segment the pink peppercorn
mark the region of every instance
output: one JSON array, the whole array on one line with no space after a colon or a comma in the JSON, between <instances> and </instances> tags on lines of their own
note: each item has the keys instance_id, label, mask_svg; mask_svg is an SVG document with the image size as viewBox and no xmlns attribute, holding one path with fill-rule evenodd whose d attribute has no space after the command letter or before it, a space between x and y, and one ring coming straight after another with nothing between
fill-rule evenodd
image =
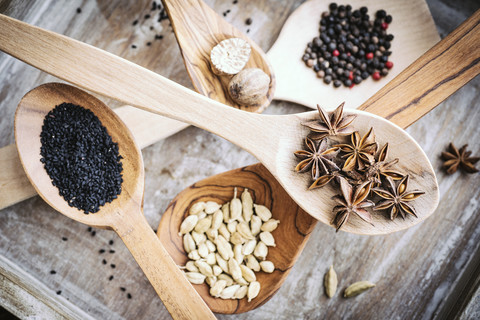
<instances>
[{"instance_id":1,"label":"pink peppercorn","mask_svg":"<svg viewBox=\"0 0 480 320\"><path fill-rule=\"evenodd\" d=\"M332 55L335 56L339 56L340 54L338 50L336 48L334 51L333 49Z\"/></svg>"},{"instance_id":2,"label":"pink peppercorn","mask_svg":"<svg viewBox=\"0 0 480 320\"><path fill-rule=\"evenodd\" d=\"M375 80L379 80L381 77L380 73L377 71L372 74L372 78Z\"/></svg>"},{"instance_id":3,"label":"pink peppercorn","mask_svg":"<svg viewBox=\"0 0 480 320\"><path fill-rule=\"evenodd\" d=\"M366 58L369 59L373 59L374 55L373 52L370 52L366 54Z\"/></svg>"},{"instance_id":4,"label":"pink peppercorn","mask_svg":"<svg viewBox=\"0 0 480 320\"><path fill-rule=\"evenodd\" d=\"M389 24L385 22L384 21L381 25L382 29L386 30L388 28Z\"/></svg>"},{"instance_id":5,"label":"pink peppercorn","mask_svg":"<svg viewBox=\"0 0 480 320\"><path fill-rule=\"evenodd\" d=\"M393 66L393 62L389 61L388 60L385 64L385 67L389 69L391 69Z\"/></svg>"}]
</instances>

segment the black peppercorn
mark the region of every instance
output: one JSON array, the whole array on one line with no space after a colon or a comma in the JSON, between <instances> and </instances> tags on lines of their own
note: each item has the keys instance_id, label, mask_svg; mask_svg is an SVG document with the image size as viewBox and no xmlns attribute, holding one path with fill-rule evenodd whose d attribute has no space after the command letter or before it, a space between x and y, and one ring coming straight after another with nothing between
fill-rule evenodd
<instances>
[{"instance_id":1,"label":"black peppercorn","mask_svg":"<svg viewBox=\"0 0 480 320\"><path fill-rule=\"evenodd\" d=\"M330 75L326 75L323 79L324 79L324 83L326 84L330 84L332 80L332 77Z\"/></svg>"},{"instance_id":2,"label":"black peppercorn","mask_svg":"<svg viewBox=\"0 0 480 320\"><path fill-rule=\"evenodd\" d=\"M391 15L387 15L385 18L385 22L389 24L390 23L391 23L393 19Z\"/></svg>"}]
</instances>

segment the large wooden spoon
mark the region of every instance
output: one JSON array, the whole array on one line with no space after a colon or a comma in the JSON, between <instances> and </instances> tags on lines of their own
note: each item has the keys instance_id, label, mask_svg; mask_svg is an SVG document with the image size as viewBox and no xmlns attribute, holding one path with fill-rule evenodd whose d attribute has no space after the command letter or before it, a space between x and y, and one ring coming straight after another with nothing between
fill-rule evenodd
<instances>
[{"instance_id":1,"label":"large wooden spoon","mask_svg":"<svg viewBox=\"0 0 480 320\"><path fill-rule=\"evenodd\" d=\"M291 101L315 108L316 103L321 103L325 107L338 105L341 101L349 101L345 108L356 108L408 65L440 40L425 0L408 0L402 1L388 0L380 2L374 1L353 0L349 3L355 8L365 5L369 7L371 12L383 8L393 15L394 21L387 30L396 36L392 46L391 60L395 62L395 66L387 77L378 82L372 80L364 81L361 86L352 90L344 88L335 88L323 84L321 79L316 78L311 69L307 68L299 58L302 54L304 47L318 32L317 27L320 14L327 9L328 3L322 0L310 0L299 6L287 19L276 41L267 53L267 57L275 72L275 88L274 99ZM153 116L135 108L126 106L114 110L133 132L142 148L158 140L171 135L183 129L189 125L171 119ZM0 209L28 198L36 194L23 173L23 169L17 162L15 147L11 145L0 149L0 166L7 169L0 172ZM215 36L209 34L205 35L190 25L182 25L184 19L179 13L183 6L171 11L170 18L173 22L185 62L189 67L189 74L193 79L198 72L206 71L208 75L211 69L198 68L199 64L188 63L199 58L186 57L190 54L198 54L202 47L193 48L197 37L202 36L211 39ZM201 12L209 20L203 20L196 14L194 23L207 23L223 18L216 15L210 15L211 10L206 9ZM210 28L221 28L233 32L238 37L240 32L224 21ZM198 89L203 85L207 85L211 82L197 81L196 90L203 94L216 91L211 88ZM265 63L259 47L254 46L254 57L258 53L263 58L251 60L248 65L253 67L252 62ZM172 5L170 0L164 1L167 7ZM196 39L187 40L193 32ZM199 61L205 68L206 61ZM252 32L256 24L255 20L252 25ZM210 96L216 100L222 97ZM227 100L218 100L227 104ZM183 50L183 43L188 47ZM253 111L255 107L247 109ZM202 55L207 55L206 50ZM200 76L204 79L203 72ZM185 33L182 37L181 32Z\"/></svg>"},{"instance_id":2,"label":"large wooden spoon","mask_svg":"<svg viewBox=\"0 0 480 320\"><path fill-rule=\"evenodd\" d=\"M247 111L262 112L271 102L275 88L275 76L269 63L262 49L236 28L227 22L201 0L163 0L164 4L179 44L187 71L197 92L222 103ZM250 44L252 49L250 58L244 68L260 68L269 76L271 80L268 92L265 98L257 104L248 106L241 105L232 100L228 92L228 84L231 77L225 76L218 76L213 73L210 62L210 53L213 47L223 40L230 38L242 38Z\"/></svg>"},{"instance_id":3,"label":"large wooden spoon","mask_svg":"<svg viewBox=\"0 0 480 320\"><path fill-rule=\"evenodd\" d=\"M332 191L321 190L306 192L307 178L294 172L295 160L291 153L301 148L303 139L307 131L300 122L318 117L316 112L285 116L265 116L243 112L208 99L141 67L98 49L63 36L43 30L4 16L0 16L0 49L54 75L93 91L98 92L144 109L190 123L215 133L237 144L258 157L296 202L306 211L322 222L329 224L331 219ZM410 123L417 119L440 102L479 72L477 51L479 44L478 22L480 14L477 12L448 38L415 63L393 81L391 85L369 101L365 107L374 109L387 104L389 116L393 118L410 105L417 106L410 109L406 117ZM413 185L426 191L427 195L419 199L418 208L421 213L419 219L408 219L391 223L379 219L374 221L375 227L353 218L344 231L368 234L388 233L408 227L428 217L438 204L438 191L434 172L425 155L411 137L391 123L373 115L357 111L358 117L356 124L360 130L368 130L369 126L375 126L379 143L392 142L392 150L397 150L402 157L402 164L422 178ZM446 69L447 61L452 68Z\"/></svg>"},{"instance_id":4,"label":"large wooden spoon","mask_svg":"<svg viewBox=\"0 0 480 320\"><path fill-rule=\"evenodd\" d=\"M15 115L15 135L17 147L22 164L31 183L46 202L56 210L70 218L88 225L101 228L112 229L119 235L138 263L173 317L177 319L215 319L212 313L175 264L143 216L144 173L141 153L130 131L115 113L98 99L83 91L65 84L52 83L40 86L26 94L20 102ZM113 140L118 143L124 169L123 176L122 191L118 198L102 207L99 212L87 215L75 208L71 207L60 195L40 161L40 134L45 116L51 109L65 101L82 106L93 111L107 129Z\"/></svg>"},{"instance_id":5,"label":"large wooden spoon","mask_svg":"<svg viewBox=\"0 0 480 320\"><path fill-rule=\"evenodd\" d=\"M152 72L118 57L83 43L27 24L4 16L0 16L0 49L52 74L90 90L109 96L137 107L192 124L217 134L242 147L257 157L280 183L290 196L307 212L320 221L330 225L334 190L325 188L307 192L309 176L295 173L296 160L292 153L302 148L304 139L308 131L301 123L307 120L318 119L318 112L313 112L283 116L267 116L245 112L221 104L185 88ZM432 214L438 203L438 187L434 172L425 154L412 138L400 128L385 119L365 112L355 111L358 116L354 125L364 134L372 125L376 130L378 143L391 142L392 157L401 157L405 172L412 173L412 176L422 178L413 181L413 187L423 190L428 194L418 200L417 208L420 213L418 219L409 219L390 222L380 218L374 218L374 226L354 216L344 228L345 231L366 234L383 234L406 228L417 223Z\"/></svg>"}]
</instances>

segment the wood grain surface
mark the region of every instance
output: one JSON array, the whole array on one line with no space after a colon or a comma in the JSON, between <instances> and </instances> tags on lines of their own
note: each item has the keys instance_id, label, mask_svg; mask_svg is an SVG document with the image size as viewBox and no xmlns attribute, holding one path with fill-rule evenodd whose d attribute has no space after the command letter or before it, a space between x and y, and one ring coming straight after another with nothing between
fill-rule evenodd
<instances>
[{"instance_id":1,"label":"wood grain surface","mask_svg":"<svg viewBox=\"0 0 480 320\"><path fill-rule=\"evenodd\" d=\"M477 78L408 129L430 157L440 183L441 203L434 216L414 228L387 236L369 237L334 232L331 228L318 224L297 263L282 287L270 301L258 309L235 317L241 319L339 318L382 319L387 317L421 319L441 318L451 315L466 319L478 312L478 276L480 231L477 227L479 221L479 176L459 174L448 176L440 169L442 162L439 155L451 140L460 146L467 142L475 155L480 153L478 90L480 85ZM106 319L144 319L169 317L161 303L154 303L156 295L126 249L112 232L97 229L95 235L85 227L54 212L38 196L0 211L0 253L17 268L26 272L47 288L35 296L43 295L61 302L55 307L59 310L79 308L92 317ZM0 12L98 46L142 65L186 86L191 86L168 22L156 23L158 10L152 14L150 1L113 2L105 3L73 1L68 5L54 1L1 1ZM187 186L208 176L257 162L252 156L222 139L195 128L190 128L144 150L146 173L145 213L152 227L156 227L164 210L175 195ZM265 50L271 46L286 18L302 1L285 1L248 2L212 1L206 2L220 15L227 11L226 19L245 32ZM13 143L13 113L20 98L34 86L55 79L4 54L0 54L0 131L0 147ZM442 38L480 7L476 1L463 1L454 5L440 0L430 0L428 4ZM323 276L332 262L339 275L341 290L354 281L365 279L376 282L377 287L358 297L347 300L340 297L340 292L330 301L323 293ZM34 306L25 295L13 294L0 297L1 304L24 319L42 308L27 311L26 306ZM294 104L274 102L266 113L287 113L307 110ZM16 277L6 277L5 288L17 288L20 284ZM154 40L155 34L163 34L163 40ZM111 106L121 104L101 98ZM244 23L249 16L253 21L249 27ZM232 316L219 316L226 319Z\"/></svg>"}]
</instances>

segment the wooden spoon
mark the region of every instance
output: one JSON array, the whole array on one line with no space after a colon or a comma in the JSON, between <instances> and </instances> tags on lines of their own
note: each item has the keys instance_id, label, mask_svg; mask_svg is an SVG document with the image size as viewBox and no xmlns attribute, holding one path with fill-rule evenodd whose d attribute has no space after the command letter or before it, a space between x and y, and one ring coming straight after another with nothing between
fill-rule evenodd
<instances>
[{"instance_id":1,"label":"wooden spoon","mask_svg":"<svg viewBox=\"0 0 480 320\"><path fill-rule=\"evenodd\" d=\"M143 216L144 173L141 153L130 131L115 113L98 99L83 91L68 85L56 83L51 83L40 86L26 94L20 102L15 115L15 135L17 147L22 164L30 181L42 198L56 210L72 219L91 226L114 230L123 241L138 263L173 317L180 319L216 319L211 312L175 264ZM93 111L107 129L113 140L118 143L120 153L123 157L123 176L122 191L116 200L103 206L98 213L87 215L75 208L71 207L60 195L40 161L40 135L44 118L49 111L63 102L68 102L82 106Z\"/></svg>"},{"instance_id":2,"label":"wooden spoon","mask_svg":"<svg viewBox=\"0 0 480 320\"><path fill-rule=\"evenodd\" d=\"M318 119L318 112L313 112L283 116L266 116L241 111L216 102L183 87L150 71L104 51L74 40L21 22L1 15L0 20L0 48L5 51L39 68L85 88L111 97L137 107L192 124L216 134L242 147L254 155L262 162L296 202L306 211L320 221L330 225L333 190L325 188L307 192L309 176L296 173L293 169L297 164L293 152L302 148L304 138L309 131L300 123L310 119ZM412 138L400 128L382 118L363 112L355 111L358 115L354 125L364 133L372 126L376 128L378 142L382 144L388 141L391 143L392 157L402 156L402 163L414 176L424 178L413 182L413 186L427 192L426 196L420 198L418 202L419 219L409 219L392 222L378 218L374 219L374 226L354 217L344 229L346 231L365 234L378 234L387 233L406 228L428 217L434 210L438 202L438 188L434 172L425 154Z\"/></svg>"},{"instance_id":3,"label":"wooden spoon","mask_svg":"<svg viewBox=\"0 0 480 320\"><path fill-rule=\"evenodd\" d=\"M192 124L215 133L237 144L257 156L295 201L306 211L324 223L330 224L333 191L324 190L306 192L307 178L292 171L296 163L292 152L301 148L307 131L300 122L318 117L316 112L284 116L266 116L242 112L208 99L141 67L98 49L63 36L43 30L4 16L0 16L0 49L54 75L93 91L103 94L135 106ZM393 118L406 108L413 105L403 121L413 122L448 96L479 72L477 51L479 44L478 24L480 13L477 12L452 34L436 46L393 81L391 85L369 101L365 108L377 109L384 105L393 106L385 113ZM417 208L420 213L419 219L389 222L375 218L375 227L353 218L344 231L366 234L376 234L387 233L406 228L423 220L432 213L438 202L438 188L433 170L424 153L408 134L384 119L367 113L357 111L356 127L365 132L371 126L376 127L378 142L383 143L389 141L393 150L402 156L402 164L418 177L422 177L421 181L414 181L412 186L427 191L426 195L418 199Z\"/></svg>"},{"instance_id":4,"label":"wooden spoon","mask_svg":"<svg viewBox=\"0 0 480 320\"><path fill-rule=\"evenodd\" d=\"M244 110L254 112L262 112L271 102L275 88L275 76L263 50L239 30L227 22L201 0L163 0L164 5L169 17L183 56L186 69L197 92L222 103ZM271 81L266 97L258 104L247 106L241 105L232 100L228 92L228 84L231 77L227 76L218 76L213 73L210 62L210 53L213 47L223 40L229 38L241 38L247 41L251 46L251 56L244 68L260 68L270 77Z\"/></svg>"},{"instance_id":5,"label":"wooden spoon","mask_svg":"<svg viewBox=\"0 0 480 320\"><path fill-rule=\"evenodd\" d=\"M276 230L271 233L275 236L276 247L269 247L267 259L275 264L275 271L271 274L260 272L256 273L257 280L262 285L259 295L249 303L246 298L241 300L225 300L213 298L209 293L207 284L193 285L212 311L220 313L242 313L257 308L265 303L273 296L283 283L303 249L317 221L298 206L279 184L267 169L262 164L256 164L246 167L225 172L205 179L196 183L179 193L171 202L163 215L157 232L158 236L173 259L179 265L184 266L188 259L184 250L182 237L178 235L179 227L184 218L188 215L188 211L192 204L198 201L214 201L218 203L225 203L231 200L233 196L234 187L237 187L239 192L243 192L244 187L249 189L255 203L264 205L271 209L273 218L281 221Z\"/></svg>"}]
</instances>

